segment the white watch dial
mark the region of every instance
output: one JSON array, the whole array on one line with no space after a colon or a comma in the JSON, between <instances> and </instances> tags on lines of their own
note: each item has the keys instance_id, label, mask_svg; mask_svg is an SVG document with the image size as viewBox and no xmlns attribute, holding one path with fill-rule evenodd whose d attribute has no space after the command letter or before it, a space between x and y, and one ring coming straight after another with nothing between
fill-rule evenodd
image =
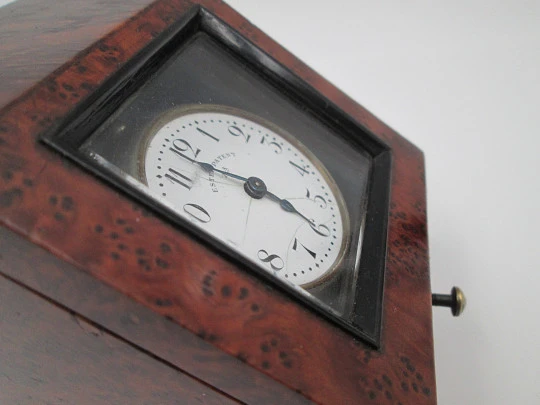
<instances>
[{"instance_id":1,"label":"white watch dial","mask_svg":"<svg viewBox=\"0 0 540 405\"><path fill-rule=\"evenodd\" d=\"M151 129L141 155L141 177L151 190L174 206L176 212L264 269L283 279L303 287L309 287L328 277L337 266L347 245L348 231L347 214L339 189L322 165L307 149L291 136L259 118L235 109L209 105L186 108L164 117Z\"/></svg>"}]
</instances>

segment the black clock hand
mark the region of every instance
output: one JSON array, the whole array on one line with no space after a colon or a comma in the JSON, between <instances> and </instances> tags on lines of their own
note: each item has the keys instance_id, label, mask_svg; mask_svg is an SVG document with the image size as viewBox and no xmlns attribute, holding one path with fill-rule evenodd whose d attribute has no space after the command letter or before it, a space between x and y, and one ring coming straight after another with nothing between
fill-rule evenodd
<instances>
[{"instance_id":1,"label":"black clock hand","mask_svg":"<svg viewBox=\"0 0 540 405\"><path fill-rule=\"evenodd\" d=\"M202 167L205 171L210 172L212 171L217 172L229 177L234 178L241 181L246 182L248 181L248 179L244 177L225 171L218 169L214 167L210 164L205 162L193 161L195 163Z\"/></svg>"},{"instance_id":2,"label":"black clock hand","mask_svg":"<svg viewBox=\"0 0 540 405\"><path fill-rule=\"evenodd\" d=\"M282 209L288 212L295 213L301 217L308 222L311 228L318 234L325 237L330 235L330 229L326 225L322 224L317 225L314 220L308 218L295 208L293 204L289 200L285 199L281 199L273 193L266 191L265 195L271 199L279 203Z\"/></svg>"},{"instance_id":3,"label":"black clock hand","mask_svg":"<svg viewBox=\"0 0 540 405\"><path fill-rule=\"evenodd\" d=\"M214 167L210 164L205 162L201 162L191 158L179 152L172 148L171 149L171 150L192 163L198 165L208 172L214 171L225 175L229 177L234 178L241 181L246 182L248 181L248 179L244 177L228 172L218 169Z\"/></svg>"},{"instance_id":4,"label":"black clock hand","mask_svg":"<svg viewBox=\"0 0 540 405\"><path fill-rule=\"evenodd\" d=\"M288 212L294 213L306 220L315 232L323 236L328 236L330 232L326 226L322 224L317 225L314 220L308 218L296 209L292 203L286 199L282 199L269 191L268 191L264 181L256 177L251 177L247 178L228 172L216 168L210 164L205 162L201 162L191 158L171 148L174 152L193 163L198 165L208 172L214 171L244 182L244 189L249 196L256 199L260 199L266 196L279 203L282 209ZM326 232L321 232L322 228Z\"/></svg>"},{"instance_id":5,"label":"black clock hand","mask_svg":"<svg viewBox=\"0 0 540 405\"><path fill-rule=\"evenodd\" d=\"M313 220L310 219L305 216L296 209L291 202L286 199L282 199L277 196L274 194L268 191L266 191L266 196L280 204L281 208L288 212L292 212L297 214L307 221L313 224Z\"/></svg>"}]
</instances>

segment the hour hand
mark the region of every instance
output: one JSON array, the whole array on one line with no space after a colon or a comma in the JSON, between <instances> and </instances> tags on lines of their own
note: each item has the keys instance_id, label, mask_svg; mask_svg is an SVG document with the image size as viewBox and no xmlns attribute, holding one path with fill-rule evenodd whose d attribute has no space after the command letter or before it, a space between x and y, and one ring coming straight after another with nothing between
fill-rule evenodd
<instances>
[{"instance_id":1,"label":"hour hand","mask_svg":"<svg viewBox=\"0 0 540 405\"><path fill-rule=\"evenodd\" d=\"M222 174L228 177L234 178L241 181L246 182L248 181L248 179L244 177L225 171L218 169L212 166L211 164L203 162L194 161L194 163L195 163L202 167L205 171L210 172L214 171Z\"/></svg>"},{"instance_id":2,"label":"hour hand","mask_svg":"<svg viewBox=\"0 0 540 405\"><path fill-rule=\"evenodd\" d=\"M189 157L181 152L173 148L169 149L181 157L191 162L191 163L199 165L202 169L209 173L213 171L213 172L217 172L229 177L245 182L247 182L248 179L244 177L225 171L216 168L210 164L206 162L202 162Z\"/></svg>"}]
</instances>

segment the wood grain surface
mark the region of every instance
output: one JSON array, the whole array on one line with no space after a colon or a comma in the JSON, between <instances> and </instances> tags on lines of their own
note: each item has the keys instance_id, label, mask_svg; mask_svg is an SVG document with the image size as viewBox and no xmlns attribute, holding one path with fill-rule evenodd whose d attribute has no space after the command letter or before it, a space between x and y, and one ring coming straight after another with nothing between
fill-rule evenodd
<instances>
[{"instance_id":1,"label":"wood grain surface","mask_svg":"<svg viewBox=\"0 0 540 405\"><path fill-rule=\"evenodd\" d=\"M32 291L73 315L99 326L100 330L140 350L176 370L180 370L195 379L226 393L244 403L254 403L262 405L283 404L300 405L313 403L261 373L257 372L240 360L221 351L211 344L166 318L137 303L85 272L80 270L6 228L0 227L0 273L26 287L28 292ZM0 304L10 308L9 299L0 294ZM4 369L5 378L11 378L11 373L18 373L17 369ZM9 327L9 323L5 322L0 317L0 327ZM0 379L0 393L6 380ZM40 329L36 326L33 333L40 335ZM24 385L19 385L19 390L24 392Z\"/></svg>"},{"instance_id":2,"label":"wood grain surface","mask_svg":"<svg viewBox=\"0 0 540 405\"><path fill-rule=\"evenodd\" d=\"M199 2L293 71L393 148L393 165L391 211L381 350L374 351L345 332L305 309L282 293L266 285L236 264L194 239L184 231L173 227L37 141L39 133L54 127L70 111L139 50L194 5L189 0L158 1L77 56L0 112L0 220L3 225L159 314L166 317L207 342L318 404L372 403L431 404L436 402L431 321L431 295L429 282L423 157L421 152L266 36L223 3L209 0ZM27 267L33 268L31 256L27 256Z\"/></svg>"},{"instance_id":3,"label":"wood grain surface","mask_svg":"<svg viewBox=\"0 0 540 405\"><path fill-rule=\"evenodd\" d=\"M5 105L87 47L112 30L120 23L133 15L142 8L150 4L152 0L137 0L123 1L119 0L85 1L59 0L50 1L32 0L19 0L0 9L0 109Z\"/></svg>"},{"instance_id":4,"label":"wood grain surface","mask_svg":"<svg viewBox=\"0 0 540 405\"><path fill-rule=\"evenodd\" d=\"M0 275L0 318L2 326L0 330L0 403L8 405L13 404L143 404L154 403L165 404L230 405L239 403L132 347L78 316L59 308Z\"/></svg>"}]
</instances>

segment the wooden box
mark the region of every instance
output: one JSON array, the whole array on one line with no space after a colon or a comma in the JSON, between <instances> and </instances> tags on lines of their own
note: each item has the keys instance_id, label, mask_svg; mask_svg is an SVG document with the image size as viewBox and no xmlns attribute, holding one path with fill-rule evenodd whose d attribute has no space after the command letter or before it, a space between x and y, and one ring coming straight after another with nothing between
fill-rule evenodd
<instances>
[{"instance_id":1,"label":"wooden box","mask_svg":"<svg viewBox=\"0 0 540 405\"><path fill-rule=\"evenodd\" d=\"M21 0L0 10L0 75L0 247L0 403L140 403L351 404L355 403L432 404L436 402L427 237L424 164L422 152L273 41L220 0L161 0L153 3L109 1L106 6L94 0L85 3ZM247 271L238 263L108 184L39 140L42 134L53 131L102 85L151 42L160 39L177 21L201 10L219 18L385 143L392 149L392 178L380 348L374 348Z\"/></svg>"}]
</instances>

